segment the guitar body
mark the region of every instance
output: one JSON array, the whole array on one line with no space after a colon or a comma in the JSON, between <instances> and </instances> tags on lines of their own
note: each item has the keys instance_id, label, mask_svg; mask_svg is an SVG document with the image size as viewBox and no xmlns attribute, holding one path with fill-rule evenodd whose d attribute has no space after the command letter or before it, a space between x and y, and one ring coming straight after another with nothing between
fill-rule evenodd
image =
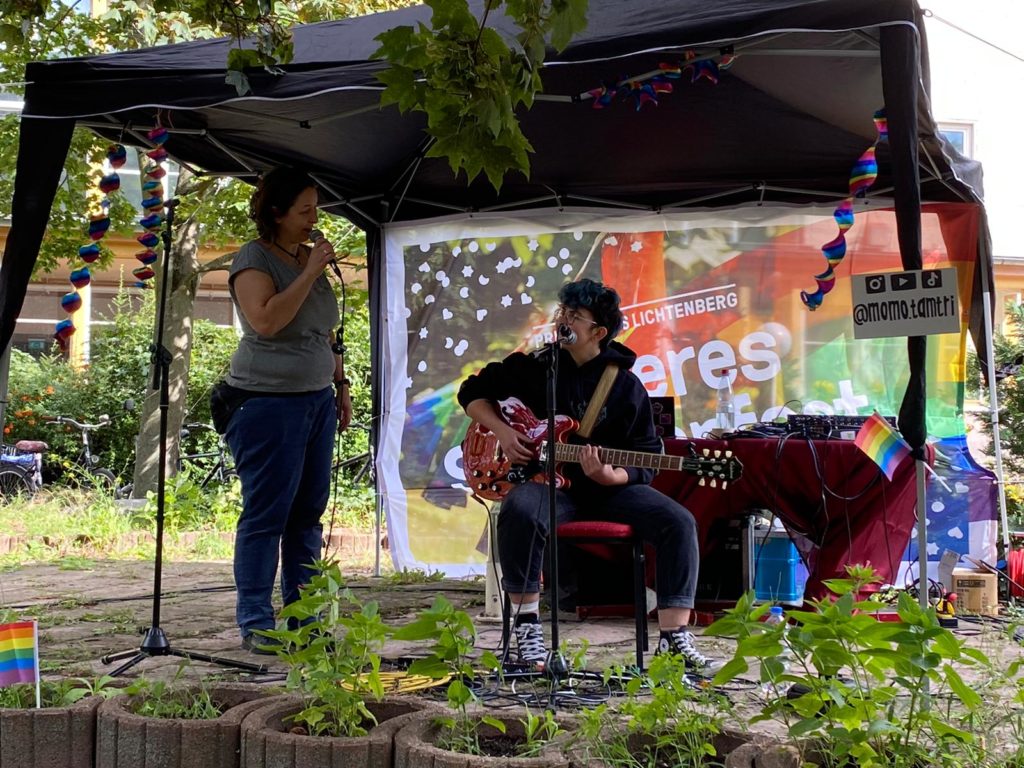
<instances>
[{"instance_id":1,"label":"guitar body","mask_svg":"<svg viewBox=\"0 0 1024 768\"><path fill-rule=\"evenodd\" d=\"M515 467L504 454L495 434L478 423L473 421L462 444L463 468L467 483L474 494L491 501L501 500L514 486L530 480L543 483L547 481L543 465L540 459L525 467ZM526 405L516 398L509 398L498 402L499 413L505 422L540 447L547 440L548 424L546 420L539 420ZM555 442L563 444L568 443L568 438L578 430L580 424L569 416L557 415L555 425ZM569 481L558 472L560 464L556 464L556 486L563 489L569 487Z\"/></svg>"},{"instance_id":2,"label":"guitar body","mask_svg":"<svg viewBox=\"0 0 1024 768\"><path fill-rule=\"evenodd\" d=\"M462 444L463 469L467 484L474 495L492 501L500 500L516 485L529 481L546 482L547 421L537 419L527 406L515 397L498 402L499 414L504 421L537 446L537 457L526 466L514 466L504 454L494 433L476 422L472 423ZM730 450L704 450L699 453L691 443L690 455L678 456L601 447L599 455L602 461L613 466L646 468L658 471L681 471L693 474L701 478L698 484L724 488L741 477L742 465ZM557 470L565 463L581 463L584 445L569 442L568 438L578 431L580 424L569 416L556 416L554 437L556 484L557 488L569 488L569 481Z\"/></svg>"}]
</instances>

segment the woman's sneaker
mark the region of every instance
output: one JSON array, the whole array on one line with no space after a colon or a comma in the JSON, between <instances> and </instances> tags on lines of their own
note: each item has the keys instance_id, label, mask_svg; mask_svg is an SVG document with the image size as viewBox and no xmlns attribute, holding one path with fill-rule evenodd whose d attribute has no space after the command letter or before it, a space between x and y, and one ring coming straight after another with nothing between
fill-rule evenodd
<instances>
[{"instance_id":1,"label":"woman's sneaker","mask_svg":"<svg viewBox=\"0 0 1024 768\"><path fill-rule=\"evenodd\" d=\"M721 663L715 662L703 655L697 648L695 644L695 637L690 631L679 629L668 632L663 632L660 637L657 653L662 654L669 653L681 656L687 669L697 672L707 673L716 671L721 667Z\"/></svg>"},{"instance_id":2,"label":"woman's sneaker","mask_svg":"<svg viewBox=\"0 0 1024 768\"><path fill-rule=\"evenodd\" d=\"M548 652L544 639L542 623L537 622L523 622L512 628L516 638L517 650L517 660L521 663L531 665L545 664L548 656Z\"/></svg>"}]
</instances>

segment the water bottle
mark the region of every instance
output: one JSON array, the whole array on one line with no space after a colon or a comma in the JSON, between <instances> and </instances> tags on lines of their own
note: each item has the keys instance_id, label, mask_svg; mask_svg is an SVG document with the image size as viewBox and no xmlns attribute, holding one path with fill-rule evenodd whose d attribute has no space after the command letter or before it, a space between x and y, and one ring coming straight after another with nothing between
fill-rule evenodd
<instances>
[{"instance_id":1,"label":"water bottle","mask_svg":"<svg viewBox=\"0 0 1024 768\"><path fill-rule=\"evenodd\" d=\"M765 619L765 625L777 625L785 623L784 611L782 607L778 605L773 605ZM785 644L785 638L782 639L783 647L779 657L785 664L792 659L792 654L789 647Z\"/></svg>"},{"instance_id":2,"label":"water bottle","mask_svg":"<svg viewBox=\"0 0 1024 768\"><path fill-rule=\"evenodd\" d=\"M735 430L736 422L734 400L731 382L728 369L722 369L717 391L717 398L716 417L717 427L724 432L731 432Z\"/></svg>"},{"instance_id":3,"label":"water bottle","mask_svg":"<svg viewBox=\"0 0 1024 768\"><path fill-rule=\"evenodd\" d=\"M774 604L770 609L769 613L765 619L765 625L776 625L784 623L784 612L782 607Z\"/></svg>"},{"instance_id":4,"label":"water bottle","mask_svg":"<svg viewBox=\"0 0 1024 768\"><path fill-rule=\"evenodd\" d=\"M765 626L779 625L785 623L784 611L781 606L773 605L764 620ZM776 696L784 695L790 684L776 683L765 683L762 687L762 692L767 699ZM790 651L783 638L783 647L781 652L777 658L782 664L784 674L788 671L790 662L792 658Z\"/></svg>"}]
</instances>

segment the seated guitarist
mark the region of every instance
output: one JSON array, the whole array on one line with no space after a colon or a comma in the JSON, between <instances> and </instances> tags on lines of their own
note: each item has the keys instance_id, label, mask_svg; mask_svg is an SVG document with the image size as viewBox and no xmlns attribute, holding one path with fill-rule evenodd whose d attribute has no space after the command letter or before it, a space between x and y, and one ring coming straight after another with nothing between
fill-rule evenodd
<instances>
[{"instance_id":1,"label":"seated guitarist","mask_svg":"<svg viewBox=\"0 0 1024 768\"><path fill-rule=\"evenodd\" d=\"M596 446L655 453L663 452L655 432L650 402L645 388L630 369L637 355L612 339L621 329L623 318L617 291L586 278L563 286L559 293L560 306L555 319L561 337L556 394L556 412L581 420L607 366L617 366L615 378L579 464L565 464L564 473L571 485L556 492L557 520L565 523L577 517L628 523L656 548L658 614L660 629L658 652L678 652L692 670L707 669L712 663L696 647L693 634L686 630L694 603L699 560L697 529L691 512L650 486L653 470L617 467L604 463ZM519 661L529 664L543 664L548 655L539 618L540 574L549 525L548 490L542 483L530 482L514 487L502 501L496 531L504 585L517 616L514 629ZM538 446L503 421L495 403L511 396L520 399L540 419L547 418L546 385L550 347L531 354L514 353L466 378L457 396L467 415L494 433L505 454L516 464L526 464L536 458Z\"/></svg>"}]
</instances>

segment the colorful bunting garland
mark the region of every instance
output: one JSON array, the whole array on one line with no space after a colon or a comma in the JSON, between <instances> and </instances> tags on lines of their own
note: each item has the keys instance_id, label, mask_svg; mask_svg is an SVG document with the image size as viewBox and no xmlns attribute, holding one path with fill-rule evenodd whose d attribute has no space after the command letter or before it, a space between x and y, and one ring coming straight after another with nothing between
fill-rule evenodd
<instances>
[{"instance_id":1,"label":"colorful bunting garland","mask_svg":"<svg viewBox=\"0 0 1024 768\"><path fill-rule=\"evenodd\" d=\"M146 135L155 146L145 154L150 160L142 171L141 179L143 216L139 223L145 231L136 238L145 248L134 255L141 265L133 270L136 287L146 288L156 273L152 266L159 257L154 249L159 242L158 233L163 224L163 184L161 180L167 173L161 165L169 156L164 146L170 133L159 125ZM91 275L88 265L94 263L102 253L99 242L107 233L111 224L109 216L110 201L107 195L120 189L121 180L117 172L127 162L127 149L119 142L108 146L106 156L112 172L102 176L97 185L104 196L100 202L101 212L90 215L87 232L91 242L78 248L78 257L84 264L73 268L70 274L70 282L75 289L61 297L61 308L70 315L82 307L82 296L77 290L91 284ZM76 331L73 321L67 317L56 324L54 337L62 350L66 350L69 339Z\"/></svg>"},{"instance_id":2,"label":"colorful bunting garland","mask_svg":"<svg viewBox=\"0 0 1024 768\"><path fill-rule=\"evenodd\" d=\"M152 266L158 258L155 248L160 241L158 233L164 224L163 208L164 200L163 194L164 190L162 179L166 176L166 170L161 164L169 157L164 145L170 136L167 129L159 125L147 133L147 138L154 144L154 148L145 153L151 162L147 163L142 171L142 203L143 215L139 222L144 232L136 238L145 249L136 253L135 257L141 264L132 271L137 281L135 287L148 288L148 282L156 275Z\"/></svg>"},{"instance_id":3,"label":"colorful bunting garland","mask_svg":"<svg viewBox=\"0 0 1024 768\"><path fill-rule=\"evenodd\" d=\"M845 233L853 226L854 220L853 198L862 198L875 181L878 171L876 156L877 145L888 138L887 123L884 109L879 109L873 116L877 137L875 143L862 154L851 170L849 182L849 194L834 211L833 215L839 231L837 236L821 247L827 263L826 271L814 276L819 288L812 293L801 291L801 300L812 312L822 304L825 295L831 291L835 284L834 268L841 262L845 255L847 247Z\"/></svg>"},{"instance_id":4,"label":"colorful bunting garland","mask_svg":"<svg viewBox=\"0 0 1024 768\"><path fill-rule=\"evenodd\" d=\"M592 109L603 109L611 105L618 96L633 99L637 112L648 102L657 106L659 97L673 92L673 85L670 80L680 79L685 71L691 71L691 84L703 78L717 85L721 71L727 69L736 58L731 54L722 54L717 61L713 58L700 58L692 51L687 51L682 62L661 62L658 70L635 77L623 77L616 83L604 83L599 87L586 92L593 101Z\"/></svg>"}]
</instances>

